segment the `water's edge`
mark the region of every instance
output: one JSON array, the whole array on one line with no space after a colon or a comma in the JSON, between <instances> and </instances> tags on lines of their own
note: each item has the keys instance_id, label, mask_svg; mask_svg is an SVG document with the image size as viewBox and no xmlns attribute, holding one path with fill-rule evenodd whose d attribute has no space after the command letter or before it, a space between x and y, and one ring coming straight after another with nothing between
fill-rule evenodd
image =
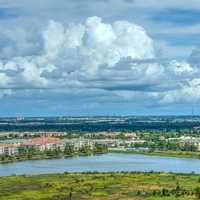
<instances>
[{"instance_id":1,"label":"water's edge","mask_svg":"<svg viewBox=\"0 0 200 200\"><path fill-rule=\"evenodd\" d=\"M39 160L31 160L5 164L0 165L0 176L20 175L27 174L25 175L38 174L58 173L69 172L95 172L93 171L102 172L117 172L122 171L133 172L147 172L151 171L160 172L186 173L196 173L200 174L200 160L188 158L182 158L168 157L156 156L140 155L116 153L108 153L108 154L89 156L78 157L74 157L63 159Z\"/></svg>"}]
</instances>

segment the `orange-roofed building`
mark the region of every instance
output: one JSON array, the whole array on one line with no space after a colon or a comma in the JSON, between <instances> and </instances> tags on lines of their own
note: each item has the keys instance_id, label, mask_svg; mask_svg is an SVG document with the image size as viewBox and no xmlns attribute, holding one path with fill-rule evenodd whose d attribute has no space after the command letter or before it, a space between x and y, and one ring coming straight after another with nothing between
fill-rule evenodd
<instances>
[{"instance_id":1,"label":"orange-roofed building","mask_svg":"<svg viewBox=\"0 0 200 200\"><path fill-rule=\"evenodd\" d=\"M28 141L24 142L22 146L24 146L28 148L33 148L37 149L41 151L48 150L53 150L58 148L62 149L63 148L63 144L62 143L58 138L50 137L43 137L45 136L41 137L34 138Z\"/></svg>"}]
</instances>

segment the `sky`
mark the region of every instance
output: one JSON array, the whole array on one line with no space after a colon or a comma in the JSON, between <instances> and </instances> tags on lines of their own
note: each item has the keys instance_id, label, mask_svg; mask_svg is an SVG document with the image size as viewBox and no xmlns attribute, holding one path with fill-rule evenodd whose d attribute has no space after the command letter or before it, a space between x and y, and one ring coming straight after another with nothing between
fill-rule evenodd
<instances>
[{"instance_id":1,"label":"sky","mask_svg":"<svg viewBox=\"0 0 200 200\"><path fill-rule=\"evenodd\" d=\"M200 13L200 0L81 0L0 0L0 116L69 116L92 115L183 115L200 114Z\"/></svg>"}]
</instances>

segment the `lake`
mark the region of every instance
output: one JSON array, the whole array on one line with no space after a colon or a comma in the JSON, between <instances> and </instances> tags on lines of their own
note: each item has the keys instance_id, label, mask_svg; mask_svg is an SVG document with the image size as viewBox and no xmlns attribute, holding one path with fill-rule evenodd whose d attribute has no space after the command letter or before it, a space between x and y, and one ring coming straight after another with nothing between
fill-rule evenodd
<instances>
[{"instance_id":1,"label":"lake","mask_svg":"<svg viewBox=\"0 0 200 200\"><path fill-rule=\"evenodd\" d=\"M58 173L67 172L78 172L95 171L104 172L127 171L138 171L142 172L147 171L177 172L182 173L189 173L194 172L200 174L200 160L195 159L183 158L163 157L155 156L137 155L129 154L111 153L99 155L84 157L75 157L64 159L41 160L27 161L5 164L0 164L0 176L7 176L15 174L17 175L26 174Z\"/></svg>"}]
</instances>

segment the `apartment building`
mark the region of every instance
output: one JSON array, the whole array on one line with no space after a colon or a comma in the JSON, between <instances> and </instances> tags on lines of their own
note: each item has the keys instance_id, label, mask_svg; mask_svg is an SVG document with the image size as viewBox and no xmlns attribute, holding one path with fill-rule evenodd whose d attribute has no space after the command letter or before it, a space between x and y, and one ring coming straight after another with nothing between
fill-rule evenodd
<instances>
[{"instance_id":1,"label":"apartment building","mask_svg":"<svg viewBox=\"0 0 200 200\"><path fill-rule=\"evenodd\" d=\"M0 155L7 155L11 156L17 154L18 152L18 145L12 144L6 144L0 143Z\"/></svg>"},{"instance_id":2,"label":"apartment building","mask_svg":"<svg viewBox=\"0 0 200 200\"><path fill-rule=\"evenodd\" d=\"M52 137L47 137L43 136L41 137L33 138L33 139L26 141L21 145L27 148L32 148L36 149L40 151L49 150L53 150L58 148L63 149L63 145L61 141L60 140L60 139Z\"/></svg>"}]
</instances>

